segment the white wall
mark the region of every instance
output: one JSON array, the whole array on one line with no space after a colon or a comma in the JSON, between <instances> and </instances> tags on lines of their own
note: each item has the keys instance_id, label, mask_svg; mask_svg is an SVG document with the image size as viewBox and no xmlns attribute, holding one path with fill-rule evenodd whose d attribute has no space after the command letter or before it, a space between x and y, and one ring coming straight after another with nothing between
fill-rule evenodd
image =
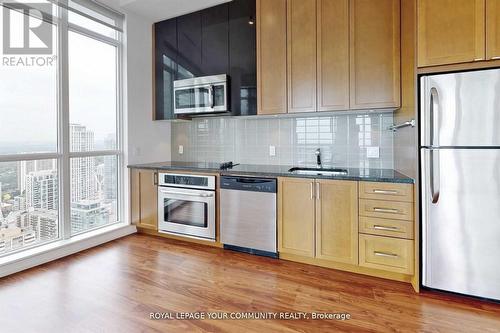
<instances>
[{"instance_id":1,"label":"white wall","mask_svg":"<svg viewBox=\"0 0 500 333\"><path fill-rule=\"evenodd\" d=\"M152 121L152 115L153 109L152 98L152 23L147 19L132 13L126 13L126 56L125 61L126 83L126 112L127 128L126 149L128 157L128 164L169 161L171 156L170 148L171 144L170 123L165 121Z\"/></svg>"}]
</instances>

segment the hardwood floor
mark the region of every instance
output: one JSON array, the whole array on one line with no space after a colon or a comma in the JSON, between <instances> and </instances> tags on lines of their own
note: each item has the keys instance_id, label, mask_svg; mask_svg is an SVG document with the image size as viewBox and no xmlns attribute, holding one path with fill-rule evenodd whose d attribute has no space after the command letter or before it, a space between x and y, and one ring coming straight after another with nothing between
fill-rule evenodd
<instances>
[{"instance_id":1,"label":"hardwood floor","mask_svg":"<svg viewBox=\"0 0 500 333\"><path fill-rule=\"evenodd\" d=\"M406 284L274 259L265 258L150 236L133 235L90 250L23 272L0 279L0 332L38 332L255 332L340 332L344 331L367 332L500 332L500 304L479 301L467 298L428 292L418 295ZM343 321L321 320L150 320L150 312L196 312L349 312L352 319Z\"/></svg>"}]
</instances>

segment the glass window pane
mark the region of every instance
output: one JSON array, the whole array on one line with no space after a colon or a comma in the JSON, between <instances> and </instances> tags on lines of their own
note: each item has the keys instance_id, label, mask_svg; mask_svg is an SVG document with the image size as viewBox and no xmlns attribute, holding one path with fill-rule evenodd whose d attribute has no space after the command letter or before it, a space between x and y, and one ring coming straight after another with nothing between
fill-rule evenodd
<instances>
[{"instance_id":1,"label":"glass window pane","mask_svg":"<svg viewBox=\"0 0 500 333\"><path fill-rule=\"evenodd\" d=\"M74 24L93 31L99 34L115 39L117 38L117 31L114 29L93 20L73 12L69 11L68 15L68 19L70 23Z\"/></svg>"},{"instance_id":2,"label":"glass window pane","mask_svg":"<svg viewBox=\"0 0 500 333\"><path fill-rule=\"evenodd\" d=\"M117 156L100 156L94 157L72 158L70 163L71 179L71 231L72 235L117 222L117 195L118 190L117 163Z\"/></svg>"},{"instance_id":3,"label":"glass window pane","mask_svg":"<svg viewBox=\"0 0 500 333\"><path fill-rule=\"evenodd\" d=\"M108 37L116 39L119 33L118 31L112 28L81 15L76 12L70 10L68 13L68 19L69 23L77 25ZM100 21L115 27L119 25L114 19L101 14L91 9L81 5L73 1L69 1L70 8L74 9L81 13L88 15L95 18Z\"/></svg>"},{"instance_id":4,"label":"glass window pane","mask_svg":"<svg viewBox=\"0 0 500 333\"><path fill-rule=\"evenodd\" d=\"M28 54L3 54L0 69L0 154L11 154L53 152L57 151L57 26L51 24L34 17L28 17L16 11L0 6L0 36L8 35L10 39L10 45L16 53L24 52ZM43 28L46 33L39 36L31 34L25 39L23 26L28 19L29 26ZM2 42L7 44L7 39Z\"/></svg>"},{"instance_id":5,"label":"glass window pane","mask_svg":"<svg viewBox=\"0 0 500 333\"><path fill-rule=\"evenodd\" d=\"M71 151L76 152L84 151L116 149L117 103L117 51L116 47L70 31L69 36L69 96L71 129L70 133L71 145Z\"/></svg>"},{"instance_id":6,"label":"glass window pane","mask_svg":"<svg viewBox=\"0 0 500 333\"><path fill-rule=\"evenodd\" d=\"M53 241L59 238L58 206L59 202L59 193L57 163L55 159L44 160L9 162L0 163L0 256L19 250Z\"/></svg>"}]
</instances>

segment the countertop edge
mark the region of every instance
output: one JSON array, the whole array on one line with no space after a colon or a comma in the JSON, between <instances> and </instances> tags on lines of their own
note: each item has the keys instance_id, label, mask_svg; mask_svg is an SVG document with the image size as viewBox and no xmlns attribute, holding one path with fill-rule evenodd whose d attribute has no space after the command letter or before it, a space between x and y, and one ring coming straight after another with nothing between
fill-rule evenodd
<instances>
[{"instance_id":1,"label":"countertop edge","mask_svg":"<svg viewBox=\"0 0 500 333\"><path fill-rule=\"evenodd\" d=\"M414 184L415 180L399 172L397 172L406 177L406 178L369 177L355 176L347 176L339 175L333 176L311 175L301 175L290 173L254 171L221 170L217 168L197 168L193 167L169 166L160 166L148 164L135 164L133 165L128 165L127 168L132 169L162 170L169 171L189 171L207 173L205 172L217 173L221 175L234 176L238 175L245 176L250 176L271 177L275 178L282 177L291 178L314 179L358 181L408 184Z\"/></svg>"}]
</instances>

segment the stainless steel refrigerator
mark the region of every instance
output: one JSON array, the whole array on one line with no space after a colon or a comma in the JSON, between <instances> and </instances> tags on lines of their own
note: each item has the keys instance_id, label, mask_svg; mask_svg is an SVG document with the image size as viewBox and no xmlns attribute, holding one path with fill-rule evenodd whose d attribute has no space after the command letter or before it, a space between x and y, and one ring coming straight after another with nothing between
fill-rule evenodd
<instances>
[{"instance_id":1,"label":"stainless steel refrigerator","mask_svg":"<svg viewBox=\"0 0 500 333\"><path fill-rule=\"evenodd\" d=\"M423 264L422 284L427 287L469 295L500 300L500 69L423 76L420 81L421 159L422 254Z\"/></svg>"}]
</instances>

